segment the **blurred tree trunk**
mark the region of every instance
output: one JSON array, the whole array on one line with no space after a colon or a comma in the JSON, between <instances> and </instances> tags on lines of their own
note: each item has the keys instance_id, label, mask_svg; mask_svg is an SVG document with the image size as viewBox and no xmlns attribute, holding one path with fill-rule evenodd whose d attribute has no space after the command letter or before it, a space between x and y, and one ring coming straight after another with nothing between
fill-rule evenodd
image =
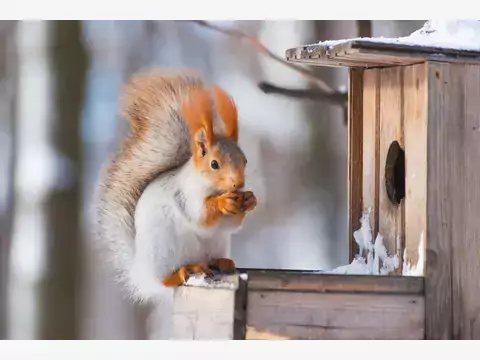
<instances>
[{"instance_id":1,"label":"blurred tree trunk","mask_svg":"<svg viewBox=\"0 0 480 360\"><path fill-rule=\"evenodd\" d=\"M307 113L310 119L310 134L311 155L306 165L306 169L317 169L313 171L305 171L307 184L312 188L312 197L324 210L325 217L322 232L326 235L321 241L328 254L329 262L326 267L333 268L349 262L348 255L347 214L347 171L348 167L347 156L347 127L345 126L346 110L340 106L322 102L310 102L306 105ZM357 36L356 21L333 21L312 21L312 38L306 43L315 43L321 41L347 38ZM312 66L310 69L320 76L324 81L336 90L348 85L347 70L345 69Z\"/></svg>"},{"instance_id":2,"label":"blurred tree trunk","mask_svg":"<svg viewBox=\"0 0 480 360\"><path fill-rule=\"evenodd\" d=\"M7 339L7 288L9 257L11 237L13 225L14 203L14 194L15 126L15 97L17 77L16 70L17 56L15 40L17 21L1 21L0 26L0 146L0 261L0 339Z\"/></svg>"},{"instance_id":3,"label":"blurred tree trunk","mask_svg":"<svg viewBox=\"0 0 480 360\"><path fill-rule=\"evenodd\" d=\"M47 222L48 254L48 273L42 290L40 332L40 339L77 339L79 330L77 314L80 292L81 238L81 212L82 198L80 181L82 172L81 118L84 101L85 82L88 65L88 57L82 41L82 21L56 21L52 24L51 45L51 56L53 68L54 104L55 110L52 133L52 144L56 151L59 165L57 176L57 183L47 201L46 208L48 218ZM67 160L59 163L60 158Z\"/></svg>"}]
</instances>

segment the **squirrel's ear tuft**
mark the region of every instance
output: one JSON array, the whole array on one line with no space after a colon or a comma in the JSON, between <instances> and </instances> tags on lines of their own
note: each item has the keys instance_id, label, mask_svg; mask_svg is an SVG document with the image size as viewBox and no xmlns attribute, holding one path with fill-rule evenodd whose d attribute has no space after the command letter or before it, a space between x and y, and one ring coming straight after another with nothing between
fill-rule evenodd
<instances>
[{"instance_id":1,"label":"squirrel's ear tuft","mask_svg":"<svg viewBox=\"0 0 480 360\"><path fill-rule=\"evenodd\" d=\"M192 139L193 152L199 157L205 154L208 149L213 145L213 122L210 94L204 89L197 89L192 91L187 102L183 104L182 112L186 122L189 127Z\"/></svg>"},{"instance_id":2,"label":"squirrel's ear tuft","mask_svg":"<svg viewBox=\"0 0 480 360\"><path fill-rule=\"evenodd\" d=\"M215 100L215 106L218 113L220 117L223 121L225 125L225 136L237 142L238 140L238 118L237 109L235 104L232 98L222 89L219 86L215 85L213 87L213 92Z\"/></svg>"}]
</instances>

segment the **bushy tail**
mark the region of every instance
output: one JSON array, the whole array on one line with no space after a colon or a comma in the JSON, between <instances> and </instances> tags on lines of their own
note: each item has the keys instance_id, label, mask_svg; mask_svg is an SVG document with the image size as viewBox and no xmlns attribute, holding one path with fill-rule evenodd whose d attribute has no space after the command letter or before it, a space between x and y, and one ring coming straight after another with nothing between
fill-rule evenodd
<instances>
[{"instance_id":1,"label":"bushy tail","mask_svg":"<svg viewBox=\"0 0 480 360\"><path fill-rule=\"evenodd\" d=\"M179 112L183 99L193 90L203 85L199 75L189 71L151 71L134 75L125 85L121 100L121 112L130 121L131 129L119 150L110 161L100 182L95 209L95 231L96 241L103 254L102 260L109 262L117 280L130 292L135 291L129 284L128 274L133 261L135 231L134 224L134 216L135 208L140 196L148 183L160 174L182 165L191 157L189 129Z\"/></svg>"}]
</instances>

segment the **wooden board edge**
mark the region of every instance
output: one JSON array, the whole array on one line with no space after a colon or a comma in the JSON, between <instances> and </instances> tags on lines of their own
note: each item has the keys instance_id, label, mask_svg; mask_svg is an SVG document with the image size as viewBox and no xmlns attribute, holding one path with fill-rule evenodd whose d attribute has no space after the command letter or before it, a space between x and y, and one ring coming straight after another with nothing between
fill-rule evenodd
<instances>
[{"instance_id":1,"label":"wooden board edge","mask_svg":"<svg viewBox=\"0 0 480 360\"><path fill-rule=\"evenodd\" d=\"M413 294L424 295L424 277L404 276L351 275L335 274L324 274L312 272L273 270L252 270L246 270L248 277L248 291L255 290L264 290L326 292L353 292L403 294Z\"/></svg>"},{"instance_id":2,"label":"wooden board edge","mask_svg":"<svg viewBox=\"0 0 480 360\"><path fill-rule=\"evenodd\" d=\"M430 61L476 63L480 64L480 52L473 51L412 45L380 43L353 39L333 46L318 44L313 44L290 48L285 51L285 57L287 61L306 62L319 66L356 67L362 67L366 68L375 67L405 65L411 65L421 62Z\"/></svg>"},{"instance_id":3,"label":"wooden board edge","mask_svg":"<svg viewBox=\"0 0 480 360\"><path fill-rule=\"evenodd\" d=\"M427 224L426 237L425 300L428 305L425 310L425 332L427 340L447 340L453 338L453 314L452 241L451 237L452 231L451 224L452 214L451 204L446 196L437 195L449 192L451 175L448 174L451 166L446 160L446 146L451 145L449 140L451 136L451 122L449 104L450 97L444 96L445 90L452 86L447 83L452 80L448 64L429 62L427 71L428 91L428 108L427 163Z\"/></svg>"},{"instance_id":4,"label":"wooden board edge","mask_svg":"<svg viewBox=\"0 0 480 360\"><path fill-rule=\"evenodd\" d=\"M363 75L364 71L360 69L350 69L348 81L348 177L348 213L349 219L348 221L349 261L353 260L359 250L354 238L353 233L360 228L360 221L363 211L362 197L363 187L363 173L362 169L363 165Z\"/></svg>"},{"instance_id":5,"label":"wooden board edge","mask_svg":"<svg viewBox=\"0 0 480 360\"><path fill-rule=\"evenodd\" d=\"M235 293L234 318L233 327L234 325L233 336L233 340L245 340L247 331L246 327L247 325L247 317L248 295L248 286L247 281L240 276L238 280L238 287Z\"/></svg>"}]
</instances>

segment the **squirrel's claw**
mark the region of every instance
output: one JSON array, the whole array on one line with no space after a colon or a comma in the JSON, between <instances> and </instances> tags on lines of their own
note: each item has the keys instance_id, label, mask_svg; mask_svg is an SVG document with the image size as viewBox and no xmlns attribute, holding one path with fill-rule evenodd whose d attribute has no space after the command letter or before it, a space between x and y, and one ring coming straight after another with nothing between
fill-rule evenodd
<instances>
[{"instance_id":1,"label":"squirrel's claw","mask_svg":"<svg viewBox=\"0 0 480 360\"><path fill-rule=\"evenodd\" d=\"M207 277L212 277L213 273L211 269L207 266L203 264L196 264L182 267L176 271L172 274L162 279L162 284L167 287L176 287L180 286L186 282L192 275L203 274Z\"/></svg>"},{"instance_id":2,"label":"squirrel's claw","mask_svg":"<svg viewBox=\"0 0 480 360\"><path fill-rule=\"evenodd\" d=\"M257 205L257 201L256 197L253 192L249 191L246 191L244 194L244 198L243 211L246 212L253 210L256 206Z\"/></svg>"},{"instance_id":3,"label":"squirrel's claw","mask_svg":"<svg viewBox=\"0 0 480 360\"><path fill-rule=\"evenodd\" d=\"M254 194L250 191L243 192L231 192L220 195L218 199L218 207L221 212L225 215L235 215L244 213L253 210L257 204L257 200Z\"/></svg>"},{"instance_id":4,"label":"squirrel's claw","mask_svg":"<svg viewBox=\"0 0 480 360\"><path fill-rule=\"evenodd\" d=\"M244 201L243 194L239 192L228 192L223 194L218 197L218 209L225 215L235 215L241 213Z\"/></svg>"}]
</instances>

